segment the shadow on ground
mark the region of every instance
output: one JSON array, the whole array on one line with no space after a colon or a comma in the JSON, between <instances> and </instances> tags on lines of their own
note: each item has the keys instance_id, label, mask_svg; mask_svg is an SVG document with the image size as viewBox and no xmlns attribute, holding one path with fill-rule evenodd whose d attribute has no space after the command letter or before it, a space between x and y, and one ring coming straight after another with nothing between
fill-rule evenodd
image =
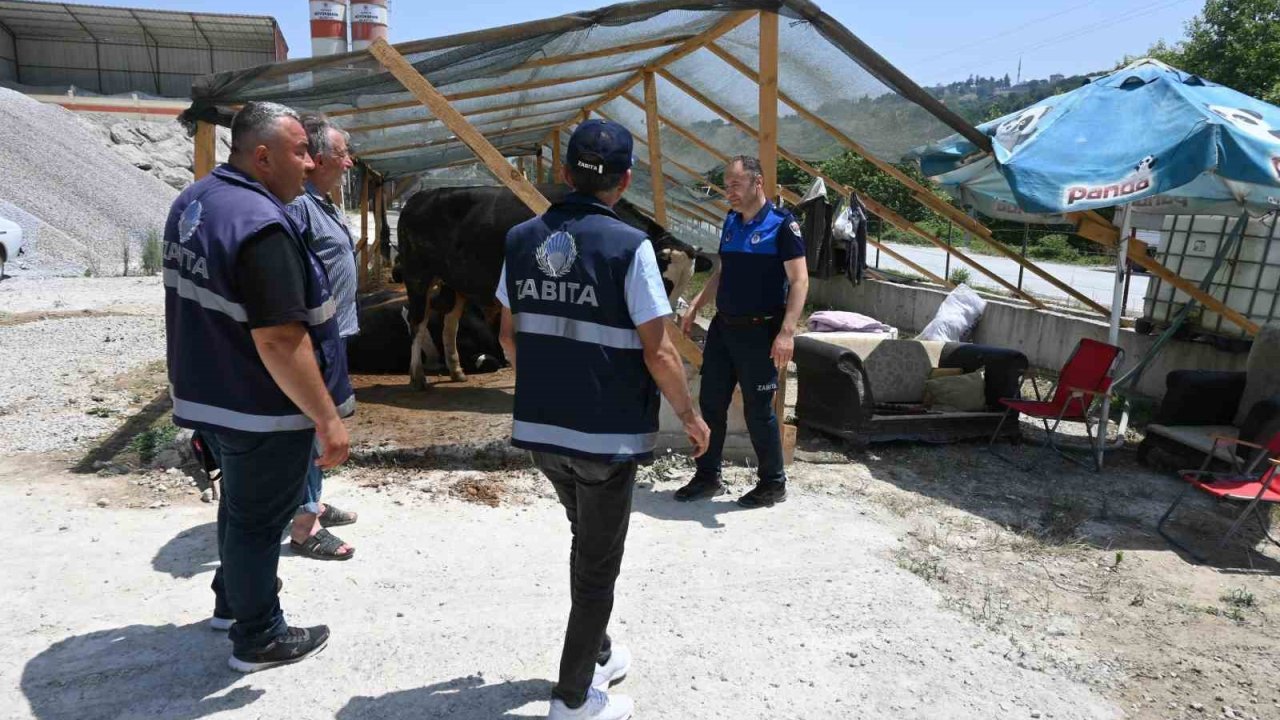
<instances>
[{"instance_id":1,"label":"shadow on ground","mask_svg":"<svg viewBox=\"0 0 1280 720\"><path fill-rule=\"evenodd\" d=\"M727 514L749 510L737 504L736 498L750 488L732 489L720 497L689 502L679 502L674 499L674 490L655 491L646 484L637 486L633 499L633 511L664 521L700 523L705 529L716 529L724 527L721 517Z\"/></svg>"},{"instance_id":2,"label":"shadow on ground","mask_svg":"<svg viewBox=\"0 0 1280 720\"><path fill-rule=\"evenodd\" d=\"M166 625L134 625L62 639L29 661L22 672L20 687L31 706L34 717L43 720L105 720L121 717L152 717L170 720L191 720L245 707L260 698L265 691L242 686L223 692L242 677L225 666L231 647L224 635L211 633L202 622L184 626Z\"/></svg>"},{"instance_id":3,"label":"shadow on ground","mask_svg":"<svg viewBox=\"0 0 1280 720\"><path fill-rule=\"evenodd\" d=\"M190 578L205 572L213 571L218 565L217 526L215 521L183 530L161 547L151 561L153 569L176 578Z\"/></svg>"},{"instance_id":4,"label":"shadow on ground","mask_svg":"<svg viewBox=\"0 0 1280 720\"><path fill-rule=\"evenodd\" d=\"M150 428L172 408L172 402L167 389L160 392L140 410L129 418L124 424L90 450L84 457L71 468L74 473L95 473L98 469L95 464L101 462L109 462L126 449L136 436Z\"/></svg>"},{"instance_id":5,"label":"shadow on ground","mask_svg":"<svg viewBox=\"0 0 1280 720\"><path fill-rule=\"evenodd\" d=\"M515 715L510 713L532 703L546 704L549 700L552 684L546 680L525 680L487 685L481 676L468 676L411 690L395 692L376 697L360 696L351 699L336 716L336 720L417 720L423 718L448 718L452 720L496 720L504 718L528 718L528 714Z\"/></svg>"}]
</instances>

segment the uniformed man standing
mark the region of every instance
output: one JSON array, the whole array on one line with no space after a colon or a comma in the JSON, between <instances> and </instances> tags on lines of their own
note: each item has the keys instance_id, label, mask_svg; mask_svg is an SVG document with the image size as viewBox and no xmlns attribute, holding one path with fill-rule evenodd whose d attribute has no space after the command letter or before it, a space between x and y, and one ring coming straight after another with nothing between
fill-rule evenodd
<instances>
[{"instance_id":1,"label":"uniformed man standing","mask_svg":"<svg viewBox=\"0 0 1280 720\"><path fill-rule=\"evenodd\" d=\"M651 242L640 231L621 221L612 209L630 184L633 142L628 131L616 123L592 120L579 124L567 146L564 180L576 191L547 212L512 229L507 236L504 268L497 294L503 305L501 338L507 357L517 369L512 444L532 452L535 463L552 483L567 513L573 538L570 557L572 605L550 715L551 719L623 720L632 716L632 700L604 692L627 674L632 656L624 646L612 644L606 632L612 609L614 586L622 560L638 463L651 461L658 429L659 391L671 402L693 444L695 456L705 451L710 431L694 409L680 357L665 330L665 319L671 312Z\"/></svg>"},{"instance_id":2,"label":"uniformed man standing","mask_svg":"<svg viewBox=\"0 0 1280 720\"><path fill-rule=\"evenodd\" d=\"M782 444L772 400L778 389L779 370L791 361L794 347L793 336L807 297L808 277L804 247L799 226L788 211L775 207L764 194L762 169L758 159L741 155L732 159L724 171L726 197L731 207L722 230L719 254L720 263L683 318L682 327L687 335L700 308L714 298L718 310L710 326L704 350L699 405L712 431L709 450L697 460L694 478L675 493L676 500L689 501L724 494L720 467L729 409L735 385L741 387L746 425L758 460L758 484L737 502L747 508L767 507L786 500Z\"/></svg>"},{"instance_id":3,"label":"uniformed man standing","mask_svg":"<svg viewBox=\"0 0 1280 720\"><path fill-rule=\"evenodd\" d=\"M220 566L214 576L215 608L213 628L228 629L234 648L228 664L237 671L250 672L301 660L323 649L330 635L327 626L289 627L280 608L276 576L282 533L300 504L309 466L335 467L347 459L349 438L341 419L355 408L328 280L319 260L307 247L299 228L286 211L286 204L302 193L307 171L312 167L306 134L296 112L275 103L247 103L233 118L231 160L180 193L166 222L164 272L168 369L175 425L199 430L222 469L223 494L217 519Z\"/></svg>"}]
</instances>

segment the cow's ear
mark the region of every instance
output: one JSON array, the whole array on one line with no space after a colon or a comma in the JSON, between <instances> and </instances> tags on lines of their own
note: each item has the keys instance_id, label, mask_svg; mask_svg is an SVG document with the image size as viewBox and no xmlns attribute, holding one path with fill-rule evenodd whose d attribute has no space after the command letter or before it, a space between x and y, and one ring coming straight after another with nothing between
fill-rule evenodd
<instances>
[{"instance_id":1,"label":"cow's ear","mask_svg":"<svg viewBox=\"0 0 1280 720\"><path fill-rule=\"evenodd\" d=\"M671 252L672 252L670 248L663 248L658 254L659 258L665 261L669 261L671 256Z\"/></svg>"}]
</instances>

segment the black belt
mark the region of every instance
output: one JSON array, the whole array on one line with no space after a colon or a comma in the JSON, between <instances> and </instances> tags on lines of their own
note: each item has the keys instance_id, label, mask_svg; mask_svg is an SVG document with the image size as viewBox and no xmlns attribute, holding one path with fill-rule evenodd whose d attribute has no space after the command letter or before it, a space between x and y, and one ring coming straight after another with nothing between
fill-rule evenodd
<instances>
[{"instance_id":1,"label":"black belt","mask_svg":"<svg viewBox=\"0 0 1280 720\"><path fill-rule=\"evenodd\" d=\"M724 324L730 326L756 326L770 323L777 319L778 315L739 316L735 316L718 313L716 317Z\"/></svg>"}]
</instances>

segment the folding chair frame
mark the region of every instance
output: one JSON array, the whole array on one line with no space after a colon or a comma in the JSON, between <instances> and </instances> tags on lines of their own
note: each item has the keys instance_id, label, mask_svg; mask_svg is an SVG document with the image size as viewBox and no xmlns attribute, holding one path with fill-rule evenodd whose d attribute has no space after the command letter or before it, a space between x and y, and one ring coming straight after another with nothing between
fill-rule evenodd
<instances>
[{"instance_id":1,"label":"folding chair frame","mask_svg":"<svg viewBox=\"0 0 1280 720\"><path fill-rule=\"evenodd\" d=\"M1272 466L1265 473L1258 493L1249 502L1215 547L1214 552L1220 552L1251 515L1256 518L1263 535L1274 544L1280 547L1280 541L1271 535L1258 509L1262 499L1280 475L1280 459L1270 459ZM1243 471L1235 474L1207 471L1219 444L1241 444L1260 450L1263 446L1222 436L1215 436L1213 448L1199 470L1179 471L1179 477L1184 479L1186 475L1220 477L1232 477L1248 480L1250 474L1266 454L1260 452ZM1166 523L1195 486L1193 482L1185 482L1185 486L1157 523L1157 532L1171 545L1201 563L1205 563L1205 557L1174 538L1165 528ZM1240 470L1239 460L1233 453L1233 468Z\"/></svg>"},{"instance_id":2,"label":"folding chair frame","mask_svg":"<svg viewBox=\"0 0 1280 720\"><path fill-rule=\"evenodd\" d=\"M1068 388L1070 393L1051 426L1049 418L1040 418L1047 436L1047 447L1065 459L1083 467L1092 469L1096 472L1101 472L1100 458L1105 442L1107 418L1100 418L1097 424L1091 424L1090 419L1098 400L1105 393L1079 388ZM1086 433L1090 446L1090 461L1087 462L1073 455L1073 451L1059 446L1055 440L1055 435L1060 424L1064 421L1067 409L1077 400L1082 400L1086 395L1090 397L1089 404L1085 408L1081 416L1086 428ZM1004 424L1011 415L1015 415L1019 412L1012 408L1007 408L989 442L988 450L998 458L1027 472L1035 468L1036 462L1020 467L1010 458L996 450L996 443ZM1107 372L1106 378L1113 377L1114 372L1122 363L1124 355L1123 349L1117 348L1118 352ZM1042 396L1033 376L1032 383L1038 401L1042 401ZM1108 393L1111 386L1108 382Z\"/></svg>"}]
</instances>

